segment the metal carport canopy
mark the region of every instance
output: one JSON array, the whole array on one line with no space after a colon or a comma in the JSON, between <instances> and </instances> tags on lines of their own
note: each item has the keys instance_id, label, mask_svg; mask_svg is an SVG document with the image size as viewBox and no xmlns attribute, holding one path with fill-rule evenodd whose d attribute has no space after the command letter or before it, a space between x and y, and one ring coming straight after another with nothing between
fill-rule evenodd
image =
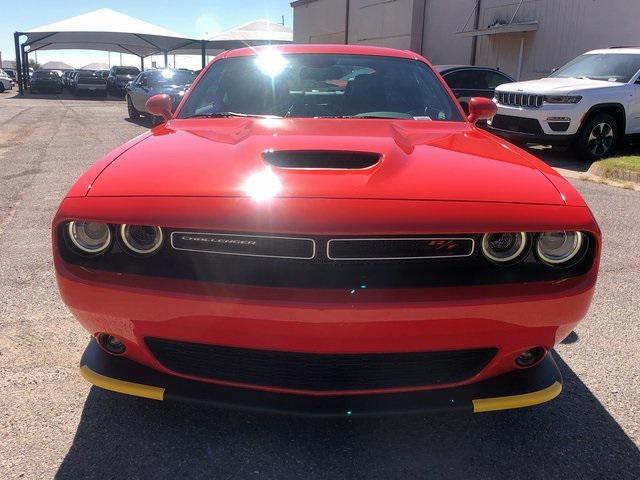
<instances>
[{"instance_id":1,"label":"metal carport canopy","mask_svg":"<svg viewBox=\"0 0 640 480\"><path fill-rule=\"evenodd\" d=\"M147 56L162 53L166 53L190 45L199 45L199 41L169 30L106 8L102 8L91 12L23 32L16 32L14 36L16 49L16 65L20 65L28 53L41 50L77 49L110 51L133 54L142 59ZM19 44L20 36L27 36L21 48ZM23 69L17 67L19 80L21 80ZM20 90L22 94L23 83L19 81Z\"/></svg>"},{"instance_id":2,"label":"metal carport canopy","mask_svg":"<svg viewBox=\"0 0 640 480\"><path fill-rule=\"evenodd\" d=\"M220 33L212 35L191 44L184 45L176 49L168 52L172 54L200 54L203 47L206 55L214 55L222 51L227 50L251 46L292 43L293 41L293 30L289 27L264 19L258 19L240 25Z\"/></svg>"}]
</instances>

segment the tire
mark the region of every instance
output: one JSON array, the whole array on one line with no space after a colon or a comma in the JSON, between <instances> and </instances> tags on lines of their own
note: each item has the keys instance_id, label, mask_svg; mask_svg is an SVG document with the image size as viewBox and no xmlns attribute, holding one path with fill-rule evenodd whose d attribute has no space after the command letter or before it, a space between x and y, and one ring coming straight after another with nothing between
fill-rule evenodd
<instances>
[{"instance_id":1,"label":"tire","mask_svg":"<svg viewBox=\"0 0 640 480\"><path fill-rule=\"evenodd\" d=\"M140 117L140 113L135 109L131 100L130 96L127 95L126 99L127 105L128 115L130 119L137 119Z\"/></svg>"},{"instance_id":2,"label":"tire","mask_svg":"<svg viewBox=\"0 0 640 480\"><path fill-rule=\"evenodd\" d=\"M3 93L5 90L4 84L1 81L0 83L0 93Z\"/></svg>"},{"instance_id":3,"label":"tire","mask_svg":"<svg viewBox=\"0 0 640 480\"><path fill-rule=\"evenodd\" d=\"M590 163L606 157L612 152L616 145L620 136L618 121L610 115L601 113L589 118L581 128L574 144L574 151L579 160Z\"/></svg>"}]
</instances>

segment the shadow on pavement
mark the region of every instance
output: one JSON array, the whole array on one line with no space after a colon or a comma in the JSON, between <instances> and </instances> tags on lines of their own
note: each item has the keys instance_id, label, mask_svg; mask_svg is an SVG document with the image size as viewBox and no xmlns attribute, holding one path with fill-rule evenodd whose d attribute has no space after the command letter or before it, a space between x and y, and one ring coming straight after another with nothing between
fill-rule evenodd
<instances>
[{"instance_id":1,"label":"shadow on pavement","mask_svg":"<svg viewBox=\"0 0 640 480\"><path fill-rule=\"evenodd\" d=\"M125 121L133 124L148 128L152 128L155 126L151 117L145 116L141 116L140 118L134 119L128 118L124 118Z\"/></svg>"},{"instance_id":2,"label":"shadow on pavement","mask_svg":"<svg viewBox=\"0 0 640 480\"><path fill-rule=\"evenodd\" d=\"M168 404L110 393L94 387L90 391L74 441L57 474L58 479L97 478L354 478L451 478L500 479L529 478L640 479L640 451L606 410L562 360L557 359L565 380L565 391L553 402L533 408L476 415L441 414L420 416L329 420L241 413L199 406Z\"/></svg>"}]
</instances>

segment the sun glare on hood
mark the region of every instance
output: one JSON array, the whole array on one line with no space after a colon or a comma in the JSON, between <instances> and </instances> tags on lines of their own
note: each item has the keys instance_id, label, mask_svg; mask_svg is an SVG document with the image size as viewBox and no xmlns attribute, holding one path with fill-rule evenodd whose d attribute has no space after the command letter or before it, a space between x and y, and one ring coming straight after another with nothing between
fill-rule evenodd
<instances>
[{"instance_id":1,"label":"sun glare on hood","mask_svg":"<svg viewBox=\"0 0 640 480\"><path fill-rule=\"evenodd\" d=\"M247 195L257 201L265 201L270 199L277 195L282 190L282 186L278 177L274 172L269 169L265 169L252 175L245 183L243 189Z\"/></svg>"}]
</instances>

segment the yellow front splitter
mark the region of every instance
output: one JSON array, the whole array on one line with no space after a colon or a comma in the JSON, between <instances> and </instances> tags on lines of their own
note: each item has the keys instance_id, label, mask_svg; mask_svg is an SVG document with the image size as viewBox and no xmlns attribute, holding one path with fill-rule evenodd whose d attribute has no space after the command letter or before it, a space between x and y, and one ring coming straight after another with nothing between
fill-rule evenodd
<instances>
[{"instance_id":1,"label":"yellow front splitter","mask_svg":"<svg viewBox=\"0 0 640 480\"><path fill-rule=\"evenodd\" d=\"M104 389L134 396L157 400L163 400L165 389L163 388L136 383L117 379L105 376L95 372L85 365L80 367L81 376L90 383Z\"/></svg>"},{"instance_id":2,"label":"yellow front splitter","mask_svg":"<svg viewBox=\"0 0 640 480\"><path fill-rule=\"evenodd\" d=\"M313 416L376 416L396 414L422 414L428 412L461 411L477 413L527 407L550 401L559 395L562 389L562 376L551 354L547 355L540 364L526 370L517 370L482 381L457 387L401 393L348 395L308 395L273 392L226 386L182 378L150 368L125 357L109 355L92 340L85 351L81 363L81 375L90 383L105 389L129 395L171 402L192 402L222 407L292 415Z\"/></svg>"},{"instance_id":3,"label":"yellow front splitter","mask_svg":"<svg viewBox=\"0 0 640 480\"><path fill-rule=\"evenodd\" d=\"M472 400L474 413L511 409L526 407L550 401L559 395L562 390L562 385L556 380L552 385L541 390L529 393L508 396L476 399Z\"/></svg>"}]
</instances>

